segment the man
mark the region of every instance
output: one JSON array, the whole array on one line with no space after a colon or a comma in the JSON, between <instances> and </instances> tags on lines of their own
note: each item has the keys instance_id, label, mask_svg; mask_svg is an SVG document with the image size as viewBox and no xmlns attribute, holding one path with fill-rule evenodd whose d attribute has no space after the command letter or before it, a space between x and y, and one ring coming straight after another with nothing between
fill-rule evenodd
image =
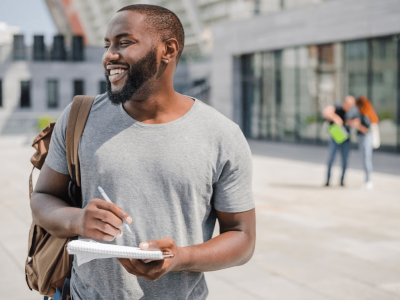
<instances>
[{"instance_id":1,"label":"man","mask_svg":"<svg viewBox=\"0 0 400 300\"><path fill-rule=\"evenodd\" d=\"M83 209L68 207L65 202L69 179L65 153L65 133L70 107L65 110L55 126L48 156L40 174L31 203L34 222L54 235L61 237L77 236L121 245L132 246L174 254L174 258L147 263L133 259L99 259L78 266L74 260L71 282L72 299L206 299L208 292L203 273L244 264L252 257L255 244L255 213L251 190L251 154L247 143L239 127L212 108L195 99L176 93L173 88L173 75L184 46L184 32L179 19L168 9L150 5L132 5L123 8L111 19L105 38L105 51L103 60L108 86L107 94L96 97L80 142L79 155L81 170ZM109 203L101 199L97 186L101 186L115 203ZM122 221L128 223L133 233L125 232L121 237ZM217 218L220 226L220 235L211 238Z\"/></svg>"},{"instance_id":2,"label":"man","mask_svg":"<svg viewBox=\"0 0 400 300\"><path fill-rule=\"evenodd\" d=\"M336 104L326 107L323 113L324 118L328 120L332 124L334 123L341 126L344 126L348 133L350 133L350 127L358 127L359 123L360 123L358 110L355 106L355 98L352 96L347 96L342 104ZM340 184L342 186L344 186L344 179L345 173L347 166L347 162L350 149L350 140L349 136L343 143L339 144L330 136L329 145L329 153L328 164L327 179L326 186L330 185L331 168L334 160L337 149L340 149L342 158L342 172Z\"/></svg>"}]
</instances>

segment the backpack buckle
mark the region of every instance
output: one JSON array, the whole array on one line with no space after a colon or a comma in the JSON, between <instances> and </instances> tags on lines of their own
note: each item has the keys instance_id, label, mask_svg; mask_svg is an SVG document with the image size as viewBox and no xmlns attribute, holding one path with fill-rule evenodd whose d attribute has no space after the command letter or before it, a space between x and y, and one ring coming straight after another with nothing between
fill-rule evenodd
<instances>
[{"instance_id":1,"label":"backpack buckle","mask_svg":"<svg viewBox=\"0 0 400 300\"><path fill-rule=\"evenodd\" d=\"M75 199L77 198L78 193L78 189L77 185L75 181L71 180L69 183L68 188L68 195L72 205L75 207L79 207L78 206Z\"/></svg>"}]
</instances>

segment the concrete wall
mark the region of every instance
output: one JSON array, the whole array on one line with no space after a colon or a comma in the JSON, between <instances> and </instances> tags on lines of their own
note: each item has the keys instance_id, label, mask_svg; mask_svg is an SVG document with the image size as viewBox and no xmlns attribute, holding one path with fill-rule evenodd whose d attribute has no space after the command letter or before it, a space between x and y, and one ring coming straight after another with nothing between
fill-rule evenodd
<instances>
[{"instance_id":1,"label":"concrete wall","mask_svg":"<svg viewBox=\"0 0 400 300\"><path fill-rule=\"evenodd\" d=\"M74 94L73 80L83 79L84 83L84 93L90 95L95 95L99 94L99 82L104 80L104 73L101 61L102 54L104 50L96 48L89 48L85 49L85 53L86 61L78 62L67 61L63 62L55 61L46 61L40 62L31 60L31 49L27 48L28 59L23 61L14 61L11 55L12 47L9 45L1 47L0 56L0 78L2 81L3 105L0 109L0 133L6 134L13 133L24 133L31 130L39 117L43 115L49 115L56 119L67 105L72 101ZM47 108L47 82L50 78L58 80L58 108ZM31 80L30 95L30 100L31 106L28 108L20 108L20 81Z\"/></svg>"},{"instance_id":2,"label":"concrete wall","mask_svg":"<svg viewBox=\"0 0 400 300\"><path fill-rule=\"evenodd\" d=\"M240 90L236 85L238 81L237 74L234 74L235 56L258 51L280 49L295 46L351 40L400 33L400 0L332 0L326 2L297 9L287 10L272 14L256 17L245 21L221 23L213 27L214 48L212 55L211 83L212 89L211 104L222 113L235 121L239 122L240 113L234 111L234 106L240 94Z\"/></svg>"},{"instance_id":3,"label":"concrete wall","mask_svg":"<svg viewBox=\"0 0 400 300\"><path fill-rule=\"evenodd\" d=\"M47 105L47 89L46 85L48 79L57 79L59 91L59 108L53 110L63 110L68 103L72 100L73 94L73 81L76 79L83 79L85 83L85 93L91 95L95 95L99 93L99 81L104 80L104 72L101 63L101 55L96 61L89 51L89 55L94 61L73 62L69 61L63 62L51 61L37 62L29 60L25 61L17 61L7 60L1 64L0 73L0 77L3 81L3 106L0 111L5 112L13 111L14 112L20 111L45 112L48 110ZM31 80L31 108L23 109L19 108L20 94L20 80Z\"/></svg>"},{"instance_id":4,"label":"concrete wall","mask_svg":"<svg viewBox=\"0 0 400 300\"><path fill-rule=\"evenodd\" d=\"M174 77L174 83L175 89L179 92L184 92L190 88L191 88L194 81L207 78L208 80L210 77L211 61L200 61L198 62L188 62L190 63L183 62L179 63L176 71Z\"/></svg>"}]
</instances>

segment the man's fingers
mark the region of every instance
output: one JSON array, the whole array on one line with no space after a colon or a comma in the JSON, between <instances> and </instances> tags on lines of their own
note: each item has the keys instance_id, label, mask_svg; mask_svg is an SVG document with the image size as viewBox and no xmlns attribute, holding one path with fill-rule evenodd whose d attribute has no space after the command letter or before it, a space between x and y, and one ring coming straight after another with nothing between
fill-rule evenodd
<instances>
[{"instance_id":1,"label":"man's fingers","mask_svg":"<svg viewBox=\"0 0 400 300\"><path fill-rule=\"evenodd\" d=\"M137 276L143 277L144 274L140 272L132 264L130 260L131 259L123 258L118 258L118 260L122 265L129 273L134 275Z\"/></svg>"},{"instance_id":2,"label":"man's fingers","mask_svg":"<svg viewBox=\"0 0 400 300\"><path fill-rule=\"evenodd\" d=\"M98 209L96 212L95 217L100 220L111 225L116 228L122 229L122 220L114 214L112 212L102 209Z\"/></svg>"},{"instance_id":3,"label":"man's fingers","mask_svg":"<svg viewBox=\"0 0 400 300\"><path fill-rule=\"evenodd\" d=\"M148 280L155 280L161 276L162 274L162 261L155 261L150 264L146 264L139 260L134 259L118 258L119 261L126 270L130 273L136 276L142 277Z\"/></svg>"},{"instance_id":4,"label":"man's fingers","mask_svg":"<svg viewBox=\"0 0 400 300\"><path fill-rule=\"evenodd\" d=\"M144 277L146 277L149 273L150 268L144 263L141 261L136 259L118 258L118 259L124 267L128 272L137 276Z\"/></svg>"},{"instance_id":5,"label":"man's fingers","mask_svg":"<svg viewBox=\"0 0 400 300\"><path fill-rule=\"evenodd\" d=\"M161 251L165 250L169 250L173 247L174 243L172 239L170 238L165 238L157 240L152 240L145 242L141 242L139 246L140 249L143 250L161 250Z\"/></svg>"},{"instance_id":6,"label":"man's fingers","mask_svg":"<svg viewBox=\"0 0 400 300\"><path fill-rule=\"evenodd\" d=\"M102 221L102 220L97 219L96 221L95 219L95 225L96 229L107 234L112 236L115 237L121 234L121 230L114 227L107 223Z\"/></svg>"},{"instance_id":7,"label":"man's fingers","mask_svg":"<svg viewBox=\"0 0 400 300\"><path fill-rule=\"evenodd\" d=\"M92 239L93 238L100 241L105 241L109 242L114 240L115 238L115 236L110 235L98 230L94 230Z\"/></svg>"},{"instance_id":8,"label":"man's fingers","mask_svg":"<svg viewBox=\"0 0 400 300\"><path fill-rule=\"evenodd\" d=\"M123 210L119 207L113 203L108 202L104 200L98 199L94 199L92 200L96 200L96 205L97 207L111 212L117 216L119 218L129 224L132 222L132 218Z\"/></svg>"}]
</instances>

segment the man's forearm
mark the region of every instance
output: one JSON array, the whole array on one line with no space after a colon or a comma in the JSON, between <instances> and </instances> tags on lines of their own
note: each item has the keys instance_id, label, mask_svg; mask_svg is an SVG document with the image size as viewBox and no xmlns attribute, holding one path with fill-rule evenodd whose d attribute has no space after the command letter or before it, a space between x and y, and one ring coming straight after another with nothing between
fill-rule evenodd
<instances>
[{"instance_id":1,"label":"man's forearm","mask_svg":"<svg viewBox=\"0 0 400 300\"><path fill-rule=\"evenodd\" d=\"M326 119L329 121L331 121L337 124L338 123L340 123L342 119L341 120L340 116L335 113L330 113L332 114L328 114L325 116L325 120Z\"/></svg>"},{"instance_id":2,"label":"man's forearm","mask_svg":"<svg viewBox=\"0 0 400 300\"><path fill-rule=\"evenodd\" d=\"M78 224L77 219L81 210L80 208L71 207L64 201L54 196L42 193L33 193L31 201L31 205L33 221L54 236L62 238L74 236L78 235L79 231L76 224Z\"/></svg>"},{"instance_id":3,"label":"man's forearm","mask_svg":"<svg viewBox=\"0 0 400 300\"><path fill-rule=\"evenodd\" d=\"M235 266L241 265L249 261L253 254L255 245L255 238L250 237L250 235L245 233L242 231L229 231L223 233L216 237L202 244L191 246L181 248L183 258L182 271L205 272L218 270Z\"/></svg>"}]
</instances>

